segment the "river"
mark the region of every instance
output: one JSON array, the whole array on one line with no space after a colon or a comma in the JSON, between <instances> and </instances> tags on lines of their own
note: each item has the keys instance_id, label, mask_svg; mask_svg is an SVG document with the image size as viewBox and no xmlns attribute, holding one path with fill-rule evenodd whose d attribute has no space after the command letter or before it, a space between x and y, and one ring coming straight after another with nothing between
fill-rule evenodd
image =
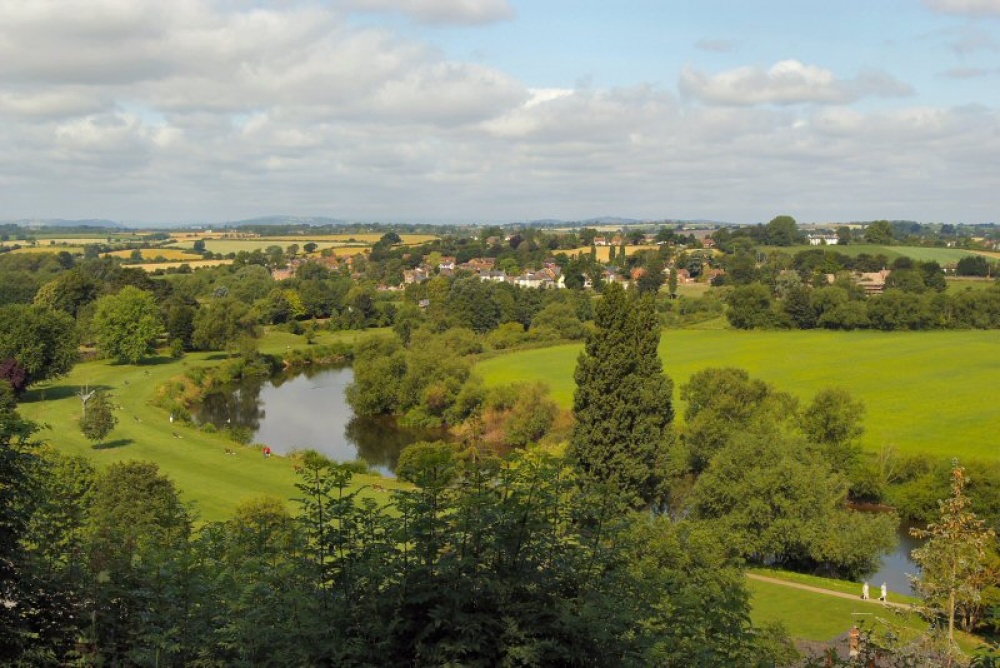
<instances>
[{"instance_id":1,"label":"river","mask_svg":"<svg viewBox=\"0 0 1000 668\"><path fill-rule=\"evenodd\" d=\"M279 455L297 450L313 449L337 461L350 461L362 458L384 475L392 475L402 449L415 441L441 439L442 433L401 428L392 418L362 418L355 416L345 397L345 389L354 380L351 366L317 368L309 367L297 375L281 374L269 380L248 380L236 386L208 394L194 416L199 423L211 422L219 428L235 424L250 430L253 434L251 442L268 444ZM885 581L890 592L912 593L909 576L918 570L910 556L910 551L920 543L908 535L909 526L901 526L897 532L899 543L895 551L883 559L881 569L866 578L875 591Z\"/></svg>"},{"instance_id":2,"label":"river","mask_svg":"<svg viewBox=\"0 0 1000 668\"><path fill-rule=\"evenodd\" d=\"M309 367L299 374L282 374L267 380L249 379L237 385L208 394L195 412L195 419L199 424L210 423L221 429L235 424L252 432L251 442L267 444L277 454L287 454L296 450L313 449L336 461L350 461L362 458L384 475L392 476L402 448L421 440L434 440L444 437L441 432L407 429L400 426L390 417L364 418L355 416L345 397L345 389L354 380L351 366L317 368Z\"/></svg>"}]
</instances>

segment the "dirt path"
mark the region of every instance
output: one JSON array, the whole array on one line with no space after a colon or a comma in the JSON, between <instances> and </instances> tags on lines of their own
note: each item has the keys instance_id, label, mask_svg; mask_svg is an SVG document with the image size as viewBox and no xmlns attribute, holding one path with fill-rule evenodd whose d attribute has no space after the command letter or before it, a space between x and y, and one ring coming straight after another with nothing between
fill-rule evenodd
<instances>
[{"instance_id":1,"label":"dirt path","mask_svg":"<svg viewBox=\"0 0 1000 668\"><path fill-rule=\"evenodd\" d=\"M760 575L752 573L747 573L747 577L750 579L789 587L812 592L861 602L860 595L853 595L789 581ZM891 607L909 611L914 609L913 605L889 601L884 603L877 600L877 598L870 598L867 603L878 605ZM873 587L873 593L877 593L878 589Z\"/></svg>"}]
</instances>

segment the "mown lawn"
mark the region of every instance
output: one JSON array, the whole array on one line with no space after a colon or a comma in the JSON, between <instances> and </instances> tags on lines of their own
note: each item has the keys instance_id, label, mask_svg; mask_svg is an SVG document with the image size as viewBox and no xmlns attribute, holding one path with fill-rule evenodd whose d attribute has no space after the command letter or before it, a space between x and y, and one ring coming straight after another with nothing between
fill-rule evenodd
<instances>
[{"instance_id":1,"label":"mown lawn","mask_svg":"<svg viewBox=\"0 0 1000 668\"><path fill-rule=\"evenodd\" d=\"M856 623L877 633L893 629L905 640L911 640L928 630L928 622L917 613L883 606L876 601L851 600L773 583L747 579L747 586L751 596L751 618L755 625L777 622L782 624L793 638L815 641L829 641L847 632ZM957 630L955 640L963 652L971 653L984 642L981 638ZM837 591L839 581L813 577L807 584ZM791 576L790 581L796 581L797 574L767 571L761 573L773 577ZM906 598L897 595L894 599Z\"/></svg>"},{"instance_id":2,"label":"mown lawn","mask_svg":"<svg viewBox=\"0 0 1000 668\"><path fill-rule=\"evenodd\" d=\"M810 331L772 332L721 330L664 330L659 348L666 372L675 382L675 407L679 416L684 411L676 389L696 371L709 367L736 366L807 401L823 387L841 386L868 405L864 443L869 450L891 445L904 452L921 452L965 458L996 459L1000 454L1000 420L992 391L1000 374L1000 336L993 331L879 332L844 332ZM556 402L570 408L574 389L573 370L582 345L567 345L503 355L482 361L475 367L489 385L525 380L539 380L549 384Z\"/></svg>"},{"instance_id":3,"label":"mown lawn","mask_svg":"<svg viewBox=\"0 0 1000 668\"><path fill-rule=\"evenodd\" d=\"M144 460L156 462L162 471L175 481L185 500L192 502L201 518L208 521L228 518L242 500L263 495L288 500L297 496L298 492L294 485L298 478L293 469L294 461L276 456L265 459L256 448L239 446L220 434L208 434L178 422L171 423L165 411L150 404L155 391L161 383L191 367L216 365L221 357L220 353L190 353L180 361L161 356L142 365L118 365L103 361L78 364L68 376L29 391L20 407L24 416L49 426L37 435L62 452L83 455L100 467L123 460ZM110 391L119 423L102 448L96 448L81 433L76 422L81 413L81 401L75 394L83 387L100 388ZM260 348L265 352L276 352L303 345L303 338L283 332L273 332L264 337ZM322 332L316 341L320 344L372 335L376 330L365 332ZM356 484L377 484L387 490L397 485L394 480L373 476L357 476ZM388 492L369 490L365 492L385 500ZM224 454L227 448L238 452L235 456Z\"/></svg>"}]
</instances>

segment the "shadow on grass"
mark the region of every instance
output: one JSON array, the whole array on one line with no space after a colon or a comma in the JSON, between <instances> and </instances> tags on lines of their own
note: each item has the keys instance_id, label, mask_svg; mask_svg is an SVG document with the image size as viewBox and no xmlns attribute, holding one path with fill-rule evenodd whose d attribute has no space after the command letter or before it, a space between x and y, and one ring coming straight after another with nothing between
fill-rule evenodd
<instances>
[{"instance_id":1,"label":"shadow on grass","mask_svg":"<svg viewBox=\"0 0 1000 668\"><path fill-rule=\"evenodd\" d=\"M94 445L91 447L95 450L106 450L120 448L134 443L134 439L118 439Z\"/></svg>"},{"instance_id":2,"label":"shadow on grass","mask_svg":"<svg viewBox=\"0 0 1000 668\"><path fill-rule=\"evenodd\" d=\"M87 392L98 390L108 393L116 389L114 386L102 385L64 385L43 387L30 389L23 394L20 400L21 403L50 400L58 400L77 395L86 388Z\"/></svg>"},{"instance_id":3,"label":"shadow on grass","mask_svg":"<svg viewBox=\"0 0 1000 668\"><path fill-rule=\"evenodd\" d=\"M158 356L145 359L140 364L136 365L140 367L157 366L176 362L176 360L170 356L158 355Z\"/></svg>"},{"instance_id":4,"label":"shadow on grass","mask_svg":"<svg viewBox=\"0 0 1000 668\"><path fill-rule=\"evenodd\" d=\"M229 359L230 356L224 352L218 352L220 353L215 353L207 355L204 359L207 361L211 361L224 360Z\"/></svg>"}]
</instances>

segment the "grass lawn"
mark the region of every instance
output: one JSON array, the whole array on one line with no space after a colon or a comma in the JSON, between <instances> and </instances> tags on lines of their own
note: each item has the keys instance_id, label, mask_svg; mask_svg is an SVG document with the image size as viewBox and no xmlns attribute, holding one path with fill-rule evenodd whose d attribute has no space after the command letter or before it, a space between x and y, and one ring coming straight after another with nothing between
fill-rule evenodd
<instances>
[{"instance_id":1,"label":"grass lawn","mask_svg":"<svg viewBox=\"0 0 1000 668\"><path fill-rule=\"evenodd\" d=\"M817 587L860 597L861 585L854 582L799 573L769 568L751 568L748 572L766 577L784 580L794 583ZM891 591L889 591L889 600L893 602L915 604L920 603L918 598ZM871 590L876 597L878 596L877 586L872 586Z\"/></svg>"},{"instance_id":2,"label":"grass lawn","mask_svg":"<svg viewBox=\"0 0 1000 668\"><path fill-rule=\"evenodd\" d=\"M793 637L812 641L829 641L846 632L857 622L871 627L887 623L908 629L914 636L927 628L927 624L915 613L906 613L871 602L855 601L771 583L754 580L746 580L751 596L751 618L756 626L771 622L780 622Z\"/></svg>"},{"instance_id":3,"label":"grass lawn","mask_svg":"<svg viewBox=\"0 0 1000 668\"><path fill-rule=\"evenodd\" d=\"M152 405L150 401L157 386L189 367L213 365L220 359L219 353L189 353L182 361L159 357L141 365L116 365L104 360L78 364L68 376L35 388L28 393L20 407L23 416L49 426L37 435L64 453L87 456L99 467L123 460L146 460L156 462L162 471L174 480L184 499L192 502L201 518L208 521L228 518L241 500L264 495L286 500L298 495L293 459L274 456L265 460L255 448L238 446L221 434L207 434L178 422L171 424L165 411ZM119 423L102 448L96 448L82 435L76 422L81 412L81 402L75 393L84 386L107 389L112 395L112 402L121 407L115 412ZM283 332L272 332L261 341L263 352L281 352L288 346L303 347L304 338ZM324 332L317 337L318 345L370 335L376 332ZM377 483L387 490L397 486L395 480L372 476L356 476L357 485ZM365 492L386 501L388 492L370 490ZM236 449L237 456L226 456L226 448Z\"/></svg>"},{"instance_id":4,"label":"grass lawn","mask_svg":"<svg viewBox=\"0 0 1000 668\"><path fill-rule=\"evenodd\" d=\"M781 623L792 637L811 641L829 641L846 632L856 623L877 631L894 627L904 639L914 639L928 629L928 624L919 614L882 606L876 601L863 602L855 584L851 593L860 596L856 601L756 580L748 579L747 586L751 596L751 618L756 626L775 621ZM753 572L838 591L841 585L840 581L756 568ZM956 630L955 640L964 652L971 653L984 642L979 637ZM894 595L889 599L904 602L912 602L916 599Z\"/></svg>"},{"instance_id":5,"label":"grass lawn","mask_svg":"<svg viewBox=\"0 0 1000 668\"><path fill-rule=\"evenodd\" d=\"M996 285L996 281L991 279L963 278L948 278L946 281L948 294L960 293L969 290L979 291L984 290Z\"/></svg>"},{"instance_id":6,"label":"grass lawn","mask_svg":"<svg viewBox=\"0 0 1000 668\"><path fill-rule=\"evenodd\" d=\"M868 332L797 331L775 332L698 329L663 331L659 348L666 372L678 387L696 371L709 367L736 366L807 401L823 387L838 386L846 388L868 406L864 444L869 450L890 444L904 452L921 452L965 458L996 459L1000 454L996 402L990 390L1000 375L1000 338L992 331ZM550 385L555 400L565 407L571 406L574 388L573 373L582 345L566 345L549 348L517 352L484 360L475 367L489 385L537 379ZM678 416L684 410L674 390Z\"/></svg>"}]
</instances>

